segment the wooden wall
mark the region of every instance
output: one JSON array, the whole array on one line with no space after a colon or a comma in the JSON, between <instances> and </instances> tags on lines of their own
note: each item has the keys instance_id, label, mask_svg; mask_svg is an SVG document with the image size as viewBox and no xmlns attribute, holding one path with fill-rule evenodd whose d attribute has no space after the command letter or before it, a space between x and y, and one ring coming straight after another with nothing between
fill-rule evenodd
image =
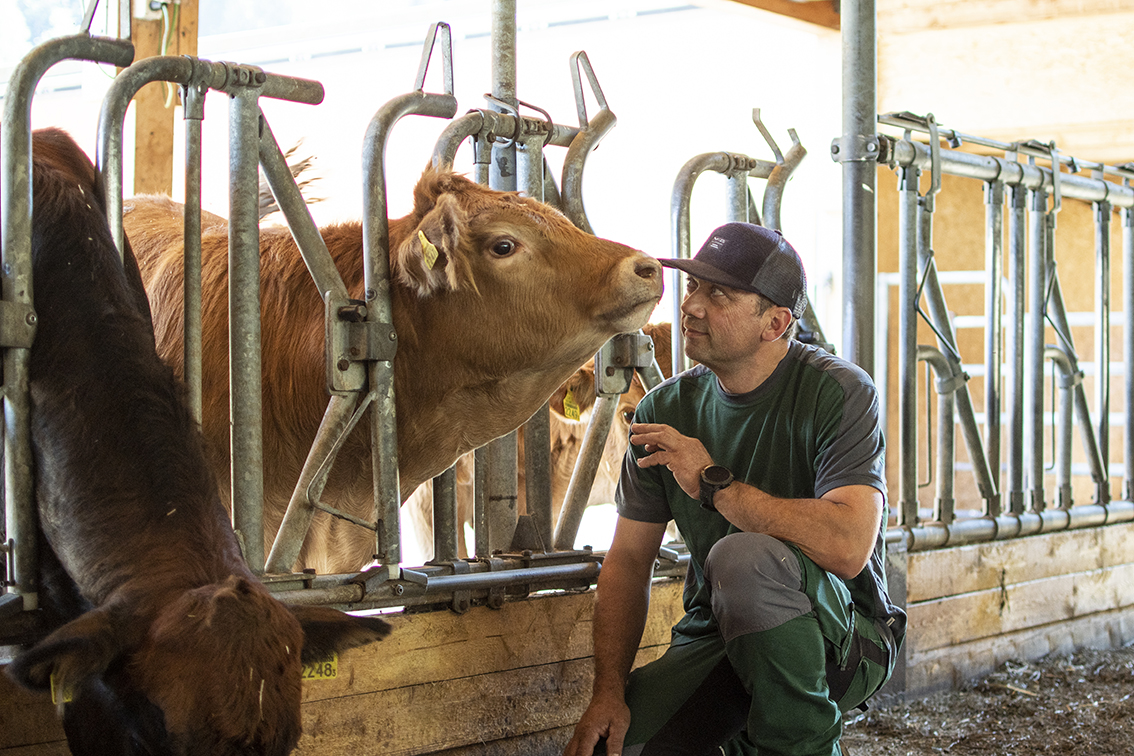
<instances>
[{"instance_id":1,"label":"wooden wall","mask_svg":"<svg viewBox=\"0 0 1134 756\"><path fill-rule=\"evenodd\" d=\"M301 756L444 754L448 756L551 756L560 754L590 697L592 677L591 636L594 591L575 594L537 597L507 604L500 610L478 607L461 616L447 611L389 616L395 630L386 641L342 654L335 679L304 682L303 735L296 753ZM50 700L16 689L0 669L0 756L54 756L68 752ZM655 582L649 620L637 662L643 664L662 654L670 639L670 628L681 615L681 580Z\"/></svg>"},{"instance_id":2,"label":"wooden wall","mask_svg":"<svg viewBox=\"0 0 1134 756\"><path fill-rule=\"evenodd\" d=\"M1012 659L1035 659L1050 653L1069 653L1082 648L1111 648L1134 642L1134 527L1133 523L1028 537L1021 539L910 554L907 586L910 629L907 648L906 694L912 696L959 687Z\"/></svg>"}]
</instances>

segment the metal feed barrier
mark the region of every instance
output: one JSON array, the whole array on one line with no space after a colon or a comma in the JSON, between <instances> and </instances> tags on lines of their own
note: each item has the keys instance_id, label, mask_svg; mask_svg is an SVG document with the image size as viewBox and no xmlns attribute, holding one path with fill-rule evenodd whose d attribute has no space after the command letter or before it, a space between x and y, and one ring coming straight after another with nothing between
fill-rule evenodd
<instances>
[{"instance_id":1,"label":"metal feed barrier","mask_svg":"<svg viewBox=\"0 0 1134 756\"><path fill-rule=\"evenodd\" d=\"M1131 476L1134 471L1134 425L1130 414L1134 401L1134 264L1134 167L1085 162L1060 153L1054 143L1006 143L967 135L938 125L933 117L896 113L878 117L881 125L902 129L902 137L877 135L877 160L897 170L899 198L898 431L899 489L896 495L898 528L889 532L888 541L915 550L1134 520ZM969 363L963 362L954 319L946 303L944 284L949 275L938 272L933 243L934 204L944 174L982 181L986 206L984 350L984 428L982 434L967 383ZM1095 305L1093 315L1095 396L1092 408L1082 381L1087 366L1077 353L1055 261L1056 219L1065 198L1093 203L1095 221ZM1112 213L1122 208L1125 434L1123 500L1112 500L1109 486L1110 360L1110 226ZM935 464L927 464L936 483L934 504L927 514L918 507L917 362L925 362L933 372L938 400ZM958 514L953 486L957 468L953 433L959 424L981 502L980 512ZM1079 427L1085 472L1094 484L1092 503L1076 505L1072 499L1072 446L1074 426ZM1045 423L1052 414L1055 497L1045 490ZM1045 362L1052 362L1058 398L1045 408ZM917 344L918 318L928 323L937 341L935 346ZM1003 156L979 155L957 149L966 143ZM921 173L929 171L929 187L920 194ZM1007 213L1007 271L1002 270ZM1044 343L1048 326L1055 335L1055 344Z\"/></svg>"}]
</instances>

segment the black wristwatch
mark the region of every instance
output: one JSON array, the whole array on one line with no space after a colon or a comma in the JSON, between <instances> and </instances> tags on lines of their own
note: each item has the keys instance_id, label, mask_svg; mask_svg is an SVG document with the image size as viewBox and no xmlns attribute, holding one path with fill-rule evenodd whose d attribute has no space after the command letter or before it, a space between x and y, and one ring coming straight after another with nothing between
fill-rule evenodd
<instances>
[{"instance_id":1,"label":"black wristwatch","mask_svg":"<svg viewBox=\"0 0 1134 756\"><path fill-rule=\"evenodd\" d=\"M705 509L716 512L717 510L713 503L714 494L730 485L734 479L733 475L729 469L721 465L711 464L702 469L700 476L700 506Z\"/></svg>"}]
</instances>

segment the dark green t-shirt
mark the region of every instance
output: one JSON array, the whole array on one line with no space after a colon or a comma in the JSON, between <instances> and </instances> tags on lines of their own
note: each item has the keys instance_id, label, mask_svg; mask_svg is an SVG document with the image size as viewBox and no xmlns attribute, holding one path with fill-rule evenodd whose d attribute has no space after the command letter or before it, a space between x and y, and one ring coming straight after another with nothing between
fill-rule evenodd
<instances>
[{"instance_id":1,"label":"dark green t-shirt","mask_svg":"<svg viewBox=\"0 0 1134 756\"><path fill-rule=\"evenodd\" d=\"M868 484L885 494L883 437L879 422L878 394L869 376L860 368L815 346L792 341L785 357L765 382L749 394L733 395L724 391L713 373L702 365L671 378L646 395L635 412L635 422L664 423L703 443L714 462L729 468L737 479L782 498L817 498L837 487ZM666 467L637 468L636 460L646 454L643 447L631 445L625 458L617 495L619 514L630 519L649 522L675 521L690 551L691 565L683 600L687 614L674 631L693 637L716 629L701 571L710 548L722 537L737 530L722 515L702 509L698 500L687 496ZM873 618L904 618L903 612L892 605L887 594L884 567L884 544L886 508L875 550L864 572L846 583L858 608Z\"/></svg>"}]
</instances>

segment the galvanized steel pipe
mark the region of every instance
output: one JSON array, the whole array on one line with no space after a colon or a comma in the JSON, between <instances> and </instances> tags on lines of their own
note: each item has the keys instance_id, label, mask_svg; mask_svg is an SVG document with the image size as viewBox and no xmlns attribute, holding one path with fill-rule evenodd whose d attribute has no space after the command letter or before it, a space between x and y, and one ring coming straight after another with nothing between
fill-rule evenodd
<instances>
[{"instance_id":1,"label":"galvanized steel pipe","mask_svg":"<svg viewBox=\"0 0 1134 756\"><path fill-rule=\"evenodd\" d=\"M74 59L128 66L135 51L129 42L80 34L48 41L36 47L23 58L10 75L4 103L2 127L0 131L0 213L3 270L2 289L4 302L32 307L32 293L31 225L32 203L31 164L31 101L37 85L45 72L61 60ZM36 518L30 443L30 401L28 393L30 349L12 346L4 349L4 516L6 540L13 541L12 570L6 590L21 595L24 610L34 610L38 605ZM28 325L34 325L34 313L28 312Z\"/></svg>"}]
</instances>

